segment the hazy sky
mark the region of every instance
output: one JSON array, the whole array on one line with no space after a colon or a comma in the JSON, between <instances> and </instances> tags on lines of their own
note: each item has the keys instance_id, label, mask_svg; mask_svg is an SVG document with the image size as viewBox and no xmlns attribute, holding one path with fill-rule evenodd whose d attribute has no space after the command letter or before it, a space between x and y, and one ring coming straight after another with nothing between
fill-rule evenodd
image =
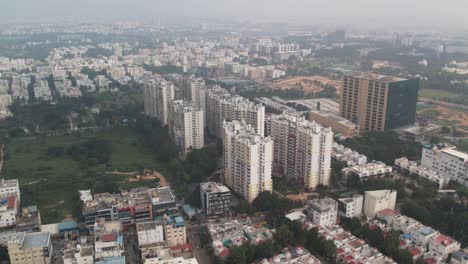
<instances>
[{"instance_id":1,"label":"hazy sky","mask_svg":"<svg viewBox=\"0 0 468 264\"><path fill-rule=\"evenodd\" d=\"M0 0L0 22L22 22L27 21L42 22L51 22L66 19L106 19L149 19L161 16L166 19L181 18L214 18L255 19L285 21L290 19L313 22L333 22L337 24L348 25L362 24L377 25L383 24L404 26L423 25L431 27L451 26L468 27L468 0Z\"/></svg>"}]
</instances>

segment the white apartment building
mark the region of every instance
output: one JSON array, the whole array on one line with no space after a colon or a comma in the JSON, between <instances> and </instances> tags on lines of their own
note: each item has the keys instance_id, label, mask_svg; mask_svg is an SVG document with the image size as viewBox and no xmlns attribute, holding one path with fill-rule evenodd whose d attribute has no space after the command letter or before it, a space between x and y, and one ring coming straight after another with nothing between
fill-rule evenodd
<instances>
[{"instance_id":1,"label":"white apartment building","mask_svg":"<svg viewBox=\"0 0 468 264\"><path fill-rule=\"evenodd\" d=\"M187 153L194 149L200 149L204 147L204 112L198 107L186 101L177 100L171 102L169 114L169 135L181 153Z\"/></svg>"},{"instance_id":2,"label":"white apartment building","mask_svg":"<svg viewBox=\"0 0 468 264\"><path fill-rule=\"evenodd\" d=\"M221 138L223 134L223 122L226 121L228 122L236 120L240 121L244 121L251 126L258 135L264 136L265 107L263 105L254 103L245 98L238 96L231 96L226 90L219 87L215 87L207 91L207 107L206 105L207 112L207 126L211 135Z\"/></svg>"},{"instance_id":3,"label":"white apartment building","mask_svg":"<svg viewBox=\"0 0 468 264\"><path fill-rule=\"evenodd\" d=\"M141 247L147 246L154 245L164 242L164 230L163 223L160 221L149 221L147 222L136 223L136 227L138 239L138 245Z\"/></svg>"},{"instance_id":4,"label":"white apartment building","mask_svg":"<svg viewBox=\"0 0 468 264\"><path fill-rule=\"evenodd\" d=\"M468 186L468 154L463 152L458 151L453 147L449 147L445 145L425 145L423 149L421 161L421 166L435 171L441 175L445 177L449 177L451 181L457 182L466 186Z\"/></svg>"},{"instance_id":5,"label":"white apartment building","mask_svg":"<svg viewBox=\"0 0 468 264\"><path fill-rule=\"evenodd\" d=\"M390 174L393 170L392 166L388 166L384 163L379 161L374 161L363 165L358 165L351 167L347 167L342 169L342 172L345 177L347 177L351 175L357 175L362 180L369 177Z\"/></svg>"},{"instance_id":6,"label":"white apartment building","mask_svg":"<svg viewBox=\"0 0 468 264\"><path fill-rule=\"evenodd\" d=\"M353 197L346 198L342 198L338 200L339 206L339 214L345 217L350 218L359 217L362 215L363 205L363 196L361 195L353 195Z\"/></svg>"},{"instance_id":7,"label":"white apartment building","mask_svg":"<svg viewBox=\"0 0 468 264\"><path fill-rule=\"evenodd\" d=\"M267 191L272 192L272 181L271 177L273 154L273 141L268 137L259 136L254 129L243 121L224 122L223 152L224 166L224 183L234 191L251 203L256 198L260 192Z\"/></svg>"},{"instance_id":8,"label":"white apartment building","mask_svg":"<svg viewBox=\"0 0 468 264\"><path fill-rule=\"evenodd\" d=\"M12 179L8 180L4 179L0 179L0 197L13 196L17 196L19 201L20 198L20 194L19 183L17 179Z\"/></svg>"},{"instance_id":9,"label":"white apartment building","mask_svg":"<svg viewBox=\"0 0 468 264\"><path fill-rule=\"evenodd\" d=\"M181 79L182 91L182 95L184 100L190 101L196 106L200 108L206 112L206 93L207 89L205 81L201 78L198 78L193 75Z\"/></svg>"},{"instance_id":10,"label":"white apartment building","mask_svg":"<svg viewBox=\"0 0 468 264\"><path fill-rule=\"evenodd\" d=\"M395 190L376 190L374 191L366 191L364 194L364 214L369 218L375 217L376 213L385 209L390 209L394 210L395 208L397 193Z\"/></svg>"},{"instance_id":11,"label":"white apartment building","mask_svg":"<svg viewBox=\"0 0 468 264\"><path fill-rule=\"evenodd\" d=\"M0 228L9 227L16 225L16 218L20 204L19 201L18 196L14 195L10 196L0 198Z\"/></svg>"},{"instance_id":12,"label":"white apartment building","mask_svg":"<svg viewBox=\"0 0 468 264\"><path fill-rule=\"evenodd\" d=\"M155 78L148 81L144 83L144 105L145 115L156 118L161 122L161 125L166 126L168 123L168 119L170 103L174 98L174 85L161 78Z\"/></svg>"},{"instance_id":13,"label":"white apartment building","mask_svg":"<svg viewBox=\"0 0 468 264\"><path fill-rule=\"evenodd\" d=\"M325 128L314 122L311 122L302 117L290 114L282 114L267 118L267 134L274 140L274 152L273 175L290 179L295 179L301 183L307 188L314 189L319 185L329 185L331 170L331 156L333 145L333 131L329 128Z\"/></svg>"},{"instance_id":14,"label":"white apartment building","mask_svg":"<svg viewBox=\"0 0 468 264\"><path fill-rule=\"evenodd\" d=\"M324 197L326 198L312 200L309 202L307 210L308 217L309 217L314 225L327 226L331 226L336 225L337 220L338 216L338 202L328 197Z\"/></svg>"}]
</instances>

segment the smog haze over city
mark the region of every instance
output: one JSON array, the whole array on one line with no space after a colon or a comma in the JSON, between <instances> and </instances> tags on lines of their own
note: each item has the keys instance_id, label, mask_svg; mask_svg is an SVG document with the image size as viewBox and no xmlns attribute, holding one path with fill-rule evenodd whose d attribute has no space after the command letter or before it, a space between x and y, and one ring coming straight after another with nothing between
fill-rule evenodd
<instances>
[{"instance_id":1,"label":"smog haze over city","mask_svg":"<svg viewBox=\"0 0 468 264\"><path fill-rule=\"evenodd\" d=\"M432 30L443 29L466 29L468 25L468 2L464 0L329 0L291 0L287 1L277 0L177 0L170 1L162 0L65 0L27 0L11 1L3 0L1 23L20 22L41 22L48 23L58 21L118 21L131 19L136 20L148 20L160 18L167 21L198 19L227 19L244 21L297 22L308 23L312 24L357 27L384 27Z\"/></svg>"},{"instance_id":2,"label":"smog haze over city","mask_svg":"<svg viewBox=\"0 0 468 264\"><path fill-rule=\"evenodd\" d=\"M468 264L468 0L11 0L0 0L0 264L82 264L322 264Z\"/></svg>"}]
</instances>

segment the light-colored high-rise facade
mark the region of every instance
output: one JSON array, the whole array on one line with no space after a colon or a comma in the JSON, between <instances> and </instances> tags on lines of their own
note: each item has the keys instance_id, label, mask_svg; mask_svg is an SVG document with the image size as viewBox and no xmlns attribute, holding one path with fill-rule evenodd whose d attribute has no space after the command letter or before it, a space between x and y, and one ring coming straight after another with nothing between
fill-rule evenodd
<instances>
[{"instance_id":1,"label":"light-colored high-rise facade","mask_svg":"<svg viewBox=\"0 0 468 264\"><path fill-rule=\"evenodd\" d=\"M366 131L385 131L412 124L415 122L416 107L419 85L419 80L415 79L406 79L398 77L369 72L347 75L343 79L343 87L341 95L340 110L341 117L345 118L360 126L360 129Z\"/></svg>"},{"instance_id":2,"label":"light-colored high-rise facade","mask_svg":"<svg viewBox=\"0 0 468 264\"><path fill-rule=\"evenodd\" d=\"M224 170L224 183L229 187L248 201L251 202L257 197L260 192L267 191L272 192L272 180L271 176L273 153L273 141L268 137L259 136L251 126L242 121L224 122L223 150Z\"/></svg>"},{"instance_id":3,"label":"light-colored high-rise facade","mask_svg":"<svg viewBox=\"0 0 468 264\"><path fill-rule=\"evenodd\" d=\"M274 142L274 152L273 175L290 179L295 179L308 188L314 189L319 185L329 185L331 170L331 154L333 146L333 131L329 128L325 128L315 123L293 114L282 114L268 117L266 123L268 136L272 138Z\"/></svg>"},{"instance_id":4,"label":"light-colored high-rise facade","mask_svg":"<svg viewBox=\"0 0 468 264\"><path fill-rule=\"evenodd\" d=\"M205 81L201 78L196 77L192 75L188 77L183 77L180 82L182 86L182 91L183 99L188 101L192 101L193 105L200 107L204 111L206 111L206 95L207 87Z\"/></svg>"},{"instance_id":5,"label":"light-colored high-rise facade","mask_svg":"<svg viewBox=\"0 0 468 264\"><path fill-rule=\"evenodd\" d=\"M207 91L207 126L211 135L221 138L223 134L223 122L226 121L230 122L235 120L244 121L251 126L258 135L264 136L265 106L251 102L247 99L240 96L231 96L226 90L219 87L215 87Z\"/></svg>"},{"instance_id":6,"label":"light-colored high-rise facade","mask_svg":"<svg viewBox=\"0 0 468 264\"><path fill-rule=\"evenodd\" d=\"M466 153L459 151L454 147L450 147L442 144L443 145L424 145L422 154L421 163L422 166L428 169L433 170L442 175L449 178L451 182L454 181L464 185L468 187L468 153Z\"/></svg>"},{"instance_id":7,"label":"light-colored high-rise facade","mask_svg":"<svg viewBox=\"0 0 468 264\"><path fill-rule=\"evenodd\" d=\"M195 106L190 102L179 100L174 100L170 106L169 121L169 134L179 151L186 154L193 149L200 149L204 147L204 112L199 107Z\"/></svg>"},{"instance_id":8,"label":"light-colored high-rise facade","mask_svg":"<svg viewBox=\"0 0 468 264\"><path fill-rule=\"evenodd\" d=\"M169 107L172 100L174 100L174 84L165 80L159 77L152 79L148 80L144 85L144 105L145 115L156 118L160 121L163 126L167 125L168 121Z\"/></svg>"}]
</instances>

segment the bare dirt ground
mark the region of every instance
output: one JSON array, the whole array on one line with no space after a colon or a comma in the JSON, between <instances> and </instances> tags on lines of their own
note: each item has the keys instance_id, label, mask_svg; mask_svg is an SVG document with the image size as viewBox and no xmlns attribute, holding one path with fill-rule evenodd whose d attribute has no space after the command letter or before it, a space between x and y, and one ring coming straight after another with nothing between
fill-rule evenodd
<instances>
[{"instance_id":1,"label":"bare dirt ground","mask_svg":"<svg viewBox=\"0 0 468 264\"><path fill-rule=\"evenodd\" d=\"M130 182L133 182L143 180L153 180L159 178L161 187L165 187L170 185L169 184L167 180L164 175L163 175L158 172L153 172L149 175L145 175L141 178L131 178L126 181Z\"/></svg>"},{"instance_id":2,"label":"bare dirt ground","mask_svg":"<svg viewBox=\"0 0 468 264\"><path fill-rule=\"evenodd\" d=\"M418 113L422 113L426 111L435 110L439 112L440 112L440 114L436 119L441 121L446 122L452 123L457 125L457 129L466 133L468 133L468 113L450 108L449 108L445 106L439 105L432 108L422 110Z\"/></svg>"},{"instance_id":3,"label":"bare dirt ground","mask_svg":"<svg viewBox=\"0 0 468 264\"><path fill-rule=\"evenodd\" d=\"M330 85L336 87L338 94L341 89L341 81L333 80L323 76L297 76L282 80L276 81L268 84L269 86L275 89L303 89L306 94L314 94L323 90L324 85Z\"/></svg>"},{"instance_id":4,"label":"bare dirt ground","mask_svg":"<svg viewBox=\"0 0 468 264\"><path fill-rule=\"evenodd\" d=\"M285 197L291 200L298 201L303 201L307 200L312 196L318 196L318 194L317 193L313 193L303 192L304 193L296 194L290 194Z\"/></svg>"}]
</instances>

